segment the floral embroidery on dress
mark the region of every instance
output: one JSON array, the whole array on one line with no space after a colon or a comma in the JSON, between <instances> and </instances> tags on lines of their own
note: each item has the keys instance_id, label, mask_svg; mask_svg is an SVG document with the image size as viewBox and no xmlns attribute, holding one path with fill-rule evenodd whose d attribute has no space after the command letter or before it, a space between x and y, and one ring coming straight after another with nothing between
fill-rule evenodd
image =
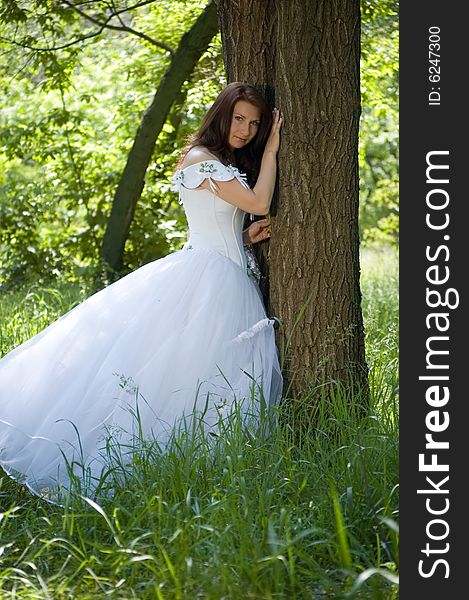
<instances>
[{"instance_id":1,"label":"floral embroidery on dress","mask_svg":"<svg viewBox=\"0 0 469 600\"><path fill-rule=\"evenodd\" d=\"M223 181L235 178L245 187L249 188L246 174L240 172L238 168L232 165L224 165L216 160L208 160L199 163L195 163L183 169L178 169L171 179L172 185L171 190L179 193L179 204L183 203L182 193L183 185L188 188L197 187L206 177L213 184L211 175L216 174L219 176L214 177L215 181ZM212 185L212 191L215 191Z\"/></svg>"},{"instance_id":2,"label":"floral embroidery on dress","mask_svg":"<svg viewBox=\"0 0 469 600\"><path fill-rule=\"evenodd\" d=\"M198 171L201 173L213 173L219 171L213 163L203 162L201 162Z\"/></svg>"},{"instance_id":3,"label":"floral embroidery on dress","mask_svg":"<svg viewBox=\"0 0 469 600\"><path fill-rule=\"evenodd\" d=\"M185 173L184 170L177 170L175 176L173 177L173 181L179 182L183 182L185 177Z\"/></svg>"}]
</instances>

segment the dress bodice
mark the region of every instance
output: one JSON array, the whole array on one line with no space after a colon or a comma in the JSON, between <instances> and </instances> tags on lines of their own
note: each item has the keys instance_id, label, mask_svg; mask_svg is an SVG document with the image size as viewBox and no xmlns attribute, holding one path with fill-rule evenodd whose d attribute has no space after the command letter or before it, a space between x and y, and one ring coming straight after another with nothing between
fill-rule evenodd
<instances>
[{"instance_id":1,"label":"dress bodice","mask_svg":"<svg viewBox=\"0 0 469 600\"><path fill-rule=\"evenodd\" d=\"M217 160L206 160L189 166L176 172L172 179L173 185L172 189L179 192L179 201L183 204L189 227L189 239L184 249L203 248L212 249L228 257L242 268L246 269L246 256L244 251L242 234L245 211L225 201L216 195L216 181L226 181L236 178L243 186L248 187L245 175L231 165L226 166ZM209 180L211 189L202 188L196 189L206 178Z\"/></svg>"}]
</instances>

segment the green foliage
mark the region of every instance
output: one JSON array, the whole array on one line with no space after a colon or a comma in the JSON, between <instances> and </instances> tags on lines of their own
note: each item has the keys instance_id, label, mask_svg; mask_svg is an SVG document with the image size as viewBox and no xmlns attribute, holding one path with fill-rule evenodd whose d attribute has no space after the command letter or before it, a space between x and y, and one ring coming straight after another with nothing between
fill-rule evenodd
<instances>
[{"instance_id":1,"label":"green foliage","mask_svg":"<svg viewBox=\"0 0 469 600\"><path fill-rule=\"evenodd\" d=\"M30 278L62 277L91 282L99 266L99 250L114 194L141 118L169 64L172 52L206 3L202 0L155 0L110 21L113 26L124 26L133 31L106 30L57 0L0 0L0 20L3 29L0 38L1 99L0 120L0 286L18 285ZM360 133L360 224L363 243L397 242L398 221L397 141L398 57L397 2L393 0L362 0L362 89L363 105ZM186 237L186 219L168 183L180 151L225 82L220 39L218 35L184 85L157 142L125 248L126 269L130 270L180 248ZM109 13L109 1L96 0L80 5L96 22L103 22ZM123 0L116 0L111 4L119 11L130 4Z\"/></svg>"},{"instance_id":2,"label":"green foliage","mask_svg":"<svg viewBox=\"0 0 469 600\"><path fill-rule=\"evenodd\" d=\"M0 283L14 285L33 277L57 276L91 281L98 266L99 249L116 187L140 120L169 64L170 53L130 33L107 31L84 44L80 44L55 52L57 72L29 60L42 60L43 53L33 53L4 42L3 68L9 85L2 88L5 108L0 113ZM222 67L219 38L201 60L191 80L187 81L158 141L126 246L127 269L132 269L180 248L186 236L186 221L175 193L170 191L169 177L185 138L198 122L204 108L214 97L219 89ZM170 48L176 48L180 37L196 18L204 3L194 2L156 2L142 8L127 21L131 26ZM83 31L74 28L83 21L73 10L52 15L43 37L55 46L66 45L97 26L88 23ZM40 25L38 18L52 7L51 3L37 1L38 12L24 11L23 30L7 22L4 38L26 43ZM107 2L93 2L94 17L102 20ZM16 20L4 7L2 17ZM12 68L12 64L22 64L21 74Z\"/></svg>"},{"instance_id":3,"label":"green foliage","mask_svg":"<svg viewBox=\"0 0 469 600\"><path fill-rule=\"evenodd\" d=\"M398 2L394 0L362 0L361 88L362 92L362 113L360 127L359 163L360 167L360 225L362 241L366 245L385 242L397 244L398 236L398 57L399 32L398 27Z\"/></svg>"},{"instance_id":4,"label":"green foliage","mask_svg":"<svg viewBox=\"0 0 469 600\"><path fill-rule=\"evenodd\" d=\"M150 441L142 445L119 478L109 481L114 491L111 497L103 495L86 500L72 494L62 506L52 505L33 497L6 477L0 478L0 593L1 597L71 598L82 599L107 595L119 598L199 598L210 599L281 598L296 599L323 597L392 600L397 599L398 541L398 417L395 388L397 377L397 256L390 248L378 253L367 249L363 256L364 312L371 377L383 385L372 388L371 406L365 416L355 409L354 401L337 388L333 411L318 412L318 422L308 430L296 427L302 413L286 404L281 407L278 420L266 421L256 431L242 426L235 413L216 436L181 431L173 439L166 454ZM81 300L84 294L75 286L63 286L57 290L36 288L7 293L1 305L0 323L3 351L7 351Z\"/></svg>"}]
</instances>

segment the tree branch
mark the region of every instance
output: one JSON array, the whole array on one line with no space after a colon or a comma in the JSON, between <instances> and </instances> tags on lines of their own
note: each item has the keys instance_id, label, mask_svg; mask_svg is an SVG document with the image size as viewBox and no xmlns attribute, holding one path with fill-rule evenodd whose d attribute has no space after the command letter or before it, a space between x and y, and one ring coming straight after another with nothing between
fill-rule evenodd
<instances>
[{"instance_id":1,"label":"tree branch","mask_svg":"<svg viewBox=\"0 0 469 600\"><path fill-rule=\"evenodd\" d=\"M85 19L100 27L96 31L83 35L69 42L60 45L47 47L33 46L22 41L18 41L15 39L11 39L0 35L0 40L12 44L28 49L32 51L43 52L48 51L52 52L64 49L87 40L101 35L104 29L109 29L126 32L134 35L168 52L173 56L174 52L173 48L163 42L154 39L123 24L119 16L121 14L152 3L156 0L145 0L127 8L116 10L103 22L87 14L68 0L61 0L67 7L73 9ZM116 16L122 24L122 26L109 25L109 21Z\"/></svg>"},{"instance_id":2,"label":"tree branch","mask_svg":"<svg viewBox=\"0 0 469 600\"><path fill-rule=\"evenodd\" d=\"M109 0L110 5L112 8L112 10L117 18L117 19L122 26L125 26L125 24L122 19L119 12L116 7L114 0Z\"/></svg>"},{"instance_id":3,"label":"tree branch","mask_svg":"<svg viewBox=\"0 0 469 600\"><path fill-rule=\"evenodd\" d=\"M122 13L130 11L145 5L153 3L156 0L145 0L125 9L115 10L108 17L105 22L103 22L81 10L81 9L72 2L68 0L62 0L62 3L74 10L85 19L102 28L101 31L105 28L130 33L148 42L153 45L162 49L174 56L174 52L173 48L163 42L154 39L149 36L123 24L120 18L119 19L121 26L108 24L114 17L118 17Z\"/></svg>"},{"instance_id":4,"label":"tree branch","mask_svg":"<svg viewBox=\"0 0 469 600\"><path fill-rule=\"evenodd\" d=\"M118 15L123 13L128 12L146 5L151 4L155 2L155 0L142 0L142 1L129 7L117 10L114 10L114 15ZM113 1L112 4L114 5Z\"/></svg>"},{"instance_id":5,"label":"tree branch","mask_svg":"<svg viewBox=\"0 0 469 600\"><path fill-rule=\"evenodd\" d=\"M62 45L56 46L46 47L42 47L32 46L23 42L1 36L0 35L0 40L5 42L19 46L33 51L54 51L63 49L84 41L84 40L99 36L102 32L104 28L99 29L101 30L80 37L76 39Z\"/></svg>"}]
</instances>

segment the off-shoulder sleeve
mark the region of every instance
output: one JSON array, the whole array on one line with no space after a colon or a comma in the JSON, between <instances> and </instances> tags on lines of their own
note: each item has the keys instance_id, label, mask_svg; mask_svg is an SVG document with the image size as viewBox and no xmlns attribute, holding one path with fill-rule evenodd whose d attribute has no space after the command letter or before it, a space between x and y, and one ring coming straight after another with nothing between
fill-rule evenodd
<instances>
[{"instance_id":1,"label":"off-shoulder sleeve","mask_svg":"<svg viewBox=\"0 0 469 600\"><path fill-rule=\"evenodd\" d=\"M237 168L231 165L223 165L220 161L213 159L195 163L183 169L177 170L171 180L173 184L171 190L179 192L179 203L182 203L182 189L185 188L193 189L198 187L205 179L209 180L210 186L213 192L217 192L213 181L228 181L236 178L244 187L249 188L246 175L238 170Z\"/></svg>"}]
</instances>

